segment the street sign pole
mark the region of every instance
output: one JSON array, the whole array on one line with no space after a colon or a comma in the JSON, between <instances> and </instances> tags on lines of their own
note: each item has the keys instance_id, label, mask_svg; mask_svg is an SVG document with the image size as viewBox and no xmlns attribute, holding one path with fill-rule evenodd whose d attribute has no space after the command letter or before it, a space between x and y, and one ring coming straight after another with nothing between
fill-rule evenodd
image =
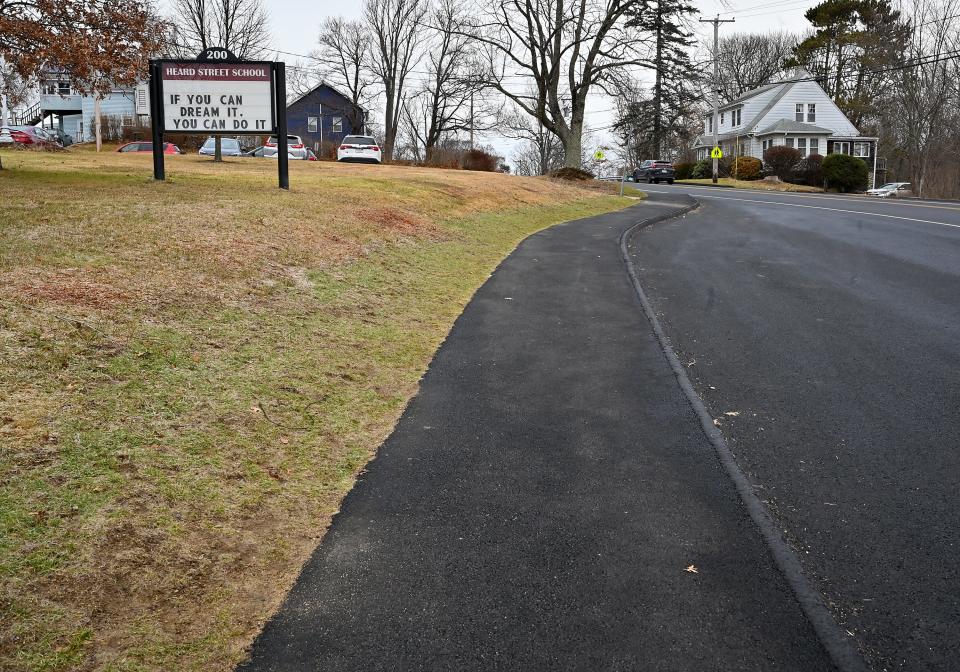
<instances>
[{"instance_id":1,"label":"street sign pole","mask_svg":"<svg viewBox=\"0 0 960 672\"><path fill-rule=\"evenodd\" d=\"M714 39L713 62L714 69L713 78L713 115L712 119L713 135L713 144L714 148L718 147L719 139L719 123L719 72L718 68L719 54L719 40L718 36L719 24L728 22L733 23L735 19L720 20L718 15L715 19L707 20L700 19L700 23L712 23L714 27ZM718 158L714 155L712 163L712 181L715 185L718 181Z\"/></svg>"},{"instance_id":2,"label":"street sign pole","mask_svg":"<svg viewBox=\"0 0 960 672\"><path fill-rule=\"evenodd\" d=\"M163 115L162 92L162 78L160 72L160 63L151 60L150 67L150 75L149 90L152 127L152 136L154 179L158 181L165 181L165 171L163 145Z\"/></svg>"},{"instance_id":3,"label":"street sign pole","mask_svg":"<svg viewBox=\"0 0 960 672\"><path fill-rule=\"evenodd\" d=\"M287 133L285 68L284 62L277 62L274 67L275 112L276 116L278 157L279 187L285 190L289 190L289 163Z\"/></svg>"}]
</instances>

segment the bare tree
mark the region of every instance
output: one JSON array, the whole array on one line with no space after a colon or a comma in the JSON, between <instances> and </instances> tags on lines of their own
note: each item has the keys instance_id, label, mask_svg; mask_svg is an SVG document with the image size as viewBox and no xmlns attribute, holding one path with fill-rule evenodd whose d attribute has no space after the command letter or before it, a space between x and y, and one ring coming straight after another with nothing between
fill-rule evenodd
<instances>
[{"instance_id":1,"label":"bare tree","mask_svg":"<svg viewBox=\"0 0 960 672\"><path fill-rule=\"evenodd\" d=\"M426 0L365 0L364 17L373 37L371 66L383 91L385 102L382 149L384 161L392 160L400 122L406 85L411 72L418 60L418 51L425 34L423 22L428 10Z\"/></svg>"},{"instance_id":2,"label":"bare tree","mask_svg":"<svg viewBox=\"0 0 960 672\"><path fill-rule=\"evenodd\" d=\"M497 125L502 135L520 142L511 157L514 167L514 173L520 175L545 175L564 166L563 146L558 137L534 118L515 107L498 115Z\"/></svg>"},{"instance_id":3,"label":"bare tree","mask_svg":"<svg viewBox=\"0 0 960 672\"><path fill-rule=\"evenodd\" d=\"M172 29L170 51L179 57L191 58L204 49L211 47L222 47L229 50L242 59L254 59L263 57L268 51L271 41L268 15L260 0L173 0L171 6Z\"/></svg>"},{"instance_id":4,"label":"bare tree","mask_svg":"<svg viewBox=\"0 0 960 672\"><path fill-rule=\"evenodd\" d=\"M318 41L320 46L313 56L319 64L321 77L345 93L351 99L352 109L344 112L350 121L353 129L358 132L364 124L363 111L371 105L375 97L374 92L375 77L371 71L372 34L365 23L358 21L350 21L340 17L328 17L321 25Z\"/></svg>"},{"instance_id":5,"label":"bare tree","mask_svg":"<svg viewBox=\"0 0 960 672\"><path fill-rule=\"evenodd\" d=\"M464 31L465 25L461 4L456 0L441 0L429 15L430 34L426 49L427 55L426 75L419 89L404 104L404 113L409 131L418 148L423 148L423 156L428 163L432 160L434 149L443 137L455 132L477 129L477 117L487 117L486 104L482 113L476 106L477 83L468 76L469 61L472 57L472 45Z\"/></svg>"},{"instance_id":6,"label":"bare tree","mask_svg":"<svg viewBox=\"0 0 960 672\"><path fill-rule=\"evenodd\" d=\"M957 163L956 155L942 150L960 145L960 136L957 132L958 108L960 101L960 86L956 83L957 68L955 62L960 51L960 32L957 28L960 4L957 0L918 0L914 7L913 25L908 45L904 67L893 72L893 86L889 88L895 113L886 115L885 122L903 154L914 185L920 197L928 193L927 179L933 165L942 163L941 170ZM956 195L956 184L952 193L948 195Z\"/></svg>"},{"instance_id":7,"label":"bare tree","mask_svg":"<svg viewBox=\"0 0 960 672\"><path fill-rule=\"evenodd\" d=\"M765 33L735 33L721 38L719 42L719 58L718 62L720 95L721 101L728 102L734 100L744 93L781 78L786 72L785 62L792 57L794 48L798 43L798 36L782 31ZM713 51L711 42L708 47L708 53Z\"/></svg>"},{"instance_id":8,"label":"bare tree","mask_svg":"<svg viewBox=\"0 0 960 672\"><path fill-rule=\"evenodd\" d=\"M483 63L478 73L485 85L501 93L559 138L564 147L565 165L580 168L587 97L594 86L613 96L623 80L626 66L648 66L649 60L642 57L641 48L650 46L643 30L627 23L643 6L642 0L494 0L480 9L480 15L471 26L472 35L482 47ZM533 88L520 93L510 80L520 76L532 83Z\"/></svg>"}]
</instances>

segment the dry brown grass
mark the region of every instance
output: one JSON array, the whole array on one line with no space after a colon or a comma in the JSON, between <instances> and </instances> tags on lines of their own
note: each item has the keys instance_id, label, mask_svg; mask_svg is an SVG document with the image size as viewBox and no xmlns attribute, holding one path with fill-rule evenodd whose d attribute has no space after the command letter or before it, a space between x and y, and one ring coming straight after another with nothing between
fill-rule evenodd
<instances>
[{"instance_id":1,"label":"dry brown grass","mask_svg":"<svg viewBox=\"0 0 960 672\"><path fill-rule=\"evenodd\" d=\"M152 182L150 157L82 151L52 154L6 152L0 180L0 587L0 669L18 670L229 670L284 594L359 471L395 423L440 341L476 287L521 237L551 223L620 207L626 202L568 184L463 171L292 162L290 193L276 190L274 162L240 158L218 166L197 157L171 157L167 183Z\"/></svg>"}]
</instances>

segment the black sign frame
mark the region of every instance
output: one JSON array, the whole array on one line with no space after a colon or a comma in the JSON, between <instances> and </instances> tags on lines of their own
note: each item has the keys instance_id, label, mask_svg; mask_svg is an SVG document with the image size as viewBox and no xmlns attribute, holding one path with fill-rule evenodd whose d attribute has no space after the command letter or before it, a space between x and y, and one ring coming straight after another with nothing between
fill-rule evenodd
<instances>
[{"instance_id":1,"label":"black sign frame","mask_svg":"<svg viewBox=\"0 0 960 672\"><path fill-rule=\"evenodd\" d=\"M269 67L271 72L271 92L273 120L274 128L232 132L228 135L274 135L277 139L278 180L280 189L289 190L289 163L287 135L285 62L267 61L248 61L237 59L223 60L210 58L208 52L220 50L218 48L205 49L195 60L181 59L151 59L149 65L150 79L149 83L153 152L154 180L165 181L165 164L163 148L163 136L170 133L189 134L227 135L212 133L207 129L189 130L165 128L162 69L165 63L188 63L203 64L218 63L236 65L256 65Z\"/></svg>"}]
</instances>

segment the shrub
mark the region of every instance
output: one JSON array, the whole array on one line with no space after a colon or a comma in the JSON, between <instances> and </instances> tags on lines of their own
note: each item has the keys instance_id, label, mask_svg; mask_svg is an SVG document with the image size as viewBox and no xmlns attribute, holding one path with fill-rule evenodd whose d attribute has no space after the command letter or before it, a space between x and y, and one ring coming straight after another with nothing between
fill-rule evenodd
<instances>
[{"instance_id":1,"label":"shrub","mask_svg":"<svg viewBox=\"0 0 960 672\"><path fill-rule=\"evenodd\" d=\"M763 160L765 171L768 175L775 175L784 181L789 181L794 175L797 165L802 157L801 152L794 148L781 145L771 147L765 151Z\"/></svg>"},{"instance_id":2,"label":"shrub","mask_svg":"<svg viewBox=\"0 0 960 672\"><path fill-rule=\"evenodd\" d=\"M564 167L549 173L550 177L572 181L579 181L592 180L595 176L588 171L569 167Z\"/></svg>"},{"instance_id":3,"label":"shrub","mask_svg":"<svg viewBox=\"0 0 960 672\"><path fill-rule=\"evenodd\" d=\"M822 160L822 173L828 187L837 189L843 192L866 189L868 179L868 166L862 159L843 154L830 154Z\"/></svg>"},{"instance_id":4,"label":"shrub","mask_svg":"<svg viewBox=\"0 0 960 672\"><path fill-rule=\"evenodd\" d=\"M759 159L749 156L740 156L733 161L730 170L731 176L741 180L756 180L761 177L762 163Z\"/></svg>"},{"instance_id":5,"label":"shrub","mask_svg":"<svg viewBox=\"0 0 960 672\"><path fill-rule=\"evenodd\" d=\"M693 162L681 162L674 165L675 173L675 178L678 180L690 179L692 171L695 165Z\"/></svg>"},{"instance_id":6,"label":"shrub","mask_svg":"<svg viewBox=\"0 0 960 672\"><path fill-rule=\"evenodd\" d=\"M498 157L490 153L480 149L473 149L465 153L462 160L462 168L466 170L470 170L490 172L496 172L499 162Z\"/></svg>"},{"instance_id":7,"label":"shrub","mask_svg":"<svg viewBox=\"0 0 960 672\"><path fill-rule=\"evenodd\" d=\"M812 186L822 186L823 180L822 164L824 157L818 154L811 154L800 161L797 168L796 174L802 183Z\"/></svg>"},{"instance_id":8,"label":"shrub","mask_svg":"<svg viewBox=\"0 0 960 672\"><path fill-rule=\"evenodd\" d=\"M693 179L703 179L712 177L712 159L706 158L708 159L702 159L695 164L691 172L690 177Z\"/></svg>"}]
</instances>

